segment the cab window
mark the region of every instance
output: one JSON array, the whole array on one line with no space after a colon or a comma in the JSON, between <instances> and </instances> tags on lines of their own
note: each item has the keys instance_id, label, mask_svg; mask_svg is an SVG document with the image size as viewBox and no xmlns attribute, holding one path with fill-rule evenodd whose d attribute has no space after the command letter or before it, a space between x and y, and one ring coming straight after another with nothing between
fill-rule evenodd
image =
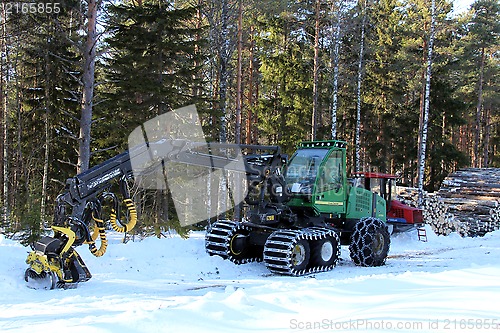
<instances>
[{"instance_id":1,"label":"cab window","mask_svg":"<svg viewBox=\"0 0 500 333\"><path fill-rule=\"evenodd\" d=\"M343 166L343 160L342 151L338 150L339 151L333 151L323 165L323 169L318 183L318 187L321 192L329 191L333 190L338 191L342 188L343 184L343 177L344 173Z\"/></svg>"}]
</instances>

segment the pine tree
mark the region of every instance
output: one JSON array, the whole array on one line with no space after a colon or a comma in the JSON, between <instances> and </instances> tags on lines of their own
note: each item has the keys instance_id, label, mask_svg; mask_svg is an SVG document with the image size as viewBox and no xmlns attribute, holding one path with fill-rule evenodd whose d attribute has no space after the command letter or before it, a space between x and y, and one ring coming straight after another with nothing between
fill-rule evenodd
<instances>
[{"instance_id":1,"label":"pine tree","mask_svg":"<svg viewBox=\"0 0 500 333\"><path fill-rule=\"evenodd\" d=\"M257 42L261 65L259 69L261 76L259 107L258 111L259 117L259 127L263 143L279 144L288 152L292 151L296 143L307 138L311 128L310 120L312 116L312 85L311 68L313 55L309 42L300 38L305 35L304 26L300 20L292 15L284 15L261 17L260 36Z\"/></svg>"},{"instance_id":2,"label":"pine tree","mask_svg":"<svg viewBox=\"0 0 500 333\"><path fill-rule=\"evenodd\" d=\"M63 128L71 128L64 120L64 114L78 115L79 85L76 74L80 69L80 58L74 42L70 38L79 28L69 23L69 17L75 13L76 9L70 6L63 6L58 13L40 13L32 14L26 22L25 30L32 31L33 24L38 27L33 34L29 43L23 43L23 64L28 74L23 77L24 97L27 110L35 114L35 121L33 127L43 123L44 131L43 139L37 147L43 147L43 158L40 163L42 171L40 209L41 221L47 222L47 198L54 190L48 180L52 178L63 180L76 171L72 168L66 168L66 172L57 174L55 170L65 170L65 167L59 168L54 164L58 160L64 160L60 147L56 144L60 142L59 134ZM70 144L75 144L76 140Z\"/></svg>"},{"instance_id":3,"label":"pine tree","mask_svg":"<svg viewBox=\"0 0 500 333\"><path fill-rule=\"evenodd\" d=\"M123 146L128 135L136 127L150 119L179 107L202 101L203 96L198 95L203 89L198 73L202 62L197 51L202 41L192 38L200 30L188 23L196 13L196 7L175 8L160 0L145 1L140 5L131 4L111 5L109 9L110 16L108 22L110 29L110 37L106 40L109 50L106 60L106 77L108 81L107 92L102 92L106 99L106 109L100 110L99 115L105 118L110 127L103 123L98 130L102 133L115 133L120 136L113 136L100 144ZM161 234L161 226L179 226L175 214L171 197L168 188L151 194L143 193L140 201L144 213L143 220L153 219L157 235ZM121 128L116 128L116 113L121 114Z\"/></svg>"},{"instance_id":4,"label":"pine tree","mask_svg":"<svg viewBox=\"0 0 500 333\"><path fill-rule=\"evenodd\" d=\"M487 150L489 145L484 145L482 138L488 132L483 124L483 118L488 124L489 122L484 106L485 92L488 89L486 76L490 70L498 71L494 63L490 68L488 59L493 58L492 56L498 46L500 31L500 5L498 0L478 0L471 5L471 20L468 26L468 34L467 39L469 43L470 54L476 63L475 71L477 72L476 85L476 93L477 99L475 105L474 143L473 156L473 165L476 167L484 166L484 155L480 151L480 147L483 142L483 150Z\"/></svg>"},{"instance_id":5,"label":"pine tree","mask_svg":"<svg viewBox=\"0 0 500 333\"><path fill-rule=\"evenodd\" d=\"M400 107L402 100L404 85L402 85L400 75L404 67L397 55L401 48L402 40L401 23L403 19L402 15L398 9L400 2L393 0L384 0L373 4L368 13L369 17L367 29L366 75L363 101L365 105L364 124L364 134L363 147L368 151L368 160L364 162L369 164L383 172L394 172L393 158L396 154L394 148L397 132L397 119L400 113Z\"/></svg>"},{"instance_id":6,"label":"pine tree","mask_svg":"<svg viewBox=\"0 0 500 333\"><path fill-rule=\"evenodd\" d=\"M111 6L109 19L110 37L106 40L109 50L106 61L106 79L109 83L104 94L106 98L105 106L109 111L101 110L102 115L108 119L111 125L113 121L113 115L119 112L122 116L122 124L118 132L127 133L148 119L179 107L194 103L202 98L193 94L201 89L201 81L197 76L201 62L195 49L200 42L191 38L198 30L185 24L196 12L194 7L176 9L166 5L160 1L144 1L141 6L127 5ZM114 143L122 145L123 139Z\"/></svg>"},{"instance_id":7,"label":"pine tree","mask_svg":"<svg viewBox=\"0 0 500 333\"><path fill-rule=\"evenodd\" d=\"M55 198L61 188L52 184L51 179L63 180L74 173L74 169L58 168L59 160L66 160L65 151L71 151L70 156L76 156L72 150L76 141L61 143L60 132L69 128L64 122L65 116L75 114L77 92L79 88L77 80L79 64L75 45L71 40L71 28L68 23L73 12L74 3L67 2L56 7L58 11L49 13L38 11L27 13L9 13L4 27L4 32L9 32L13 38L3 39L9 58L9 75L1 77L9 81L10 88L5 97L4 109L9 115L9 123L4 128L4 144L6 173L12 175L7 183L9 187L8 204L4 207L9 207L10 227L13 232L27 230L21 237L27 242L37 238L52 208L48 201Z\"/></svg>"}]
</instances>

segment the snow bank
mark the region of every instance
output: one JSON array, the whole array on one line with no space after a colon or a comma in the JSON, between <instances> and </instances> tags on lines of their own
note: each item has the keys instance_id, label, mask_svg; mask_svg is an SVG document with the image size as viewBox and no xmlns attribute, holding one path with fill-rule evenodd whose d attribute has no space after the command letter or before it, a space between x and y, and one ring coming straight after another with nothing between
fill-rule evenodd
<instances>
[{"instance_id":1,"label":"snow bank","mask_svg":"<svg viewBox=\"0 0 500 333\"><path fill-rule=\"evenodd\" d=\"M0 235L0 287L3 291L0 303L0 332L37 332L69 329L73 332L245 332L249 331L274 332L320 332L337 331L404 332L497 331L500 326L500 309L496 305L500 296L500 231L494 232L482 238L463 239L456 235L445 237L433 235L428 229L428 243L419 242L415 233L393 235L390 255L385 266L372 268L355 267L350 260L347 247L343 247L339 265L333 271L302 277L289 277L270 274L261 262L237 266L218 257L209 257L204 251L204 233L195 233L187 240L176 237L165 239L150 238L139 242L120 243L118 235L111 239L106 256L95 259L84 246L77 248L93 274L93 279L72 290L35 291L24 287L23 274L26 267L24 260L29 249Z\"/></svg>"}]
</instances>

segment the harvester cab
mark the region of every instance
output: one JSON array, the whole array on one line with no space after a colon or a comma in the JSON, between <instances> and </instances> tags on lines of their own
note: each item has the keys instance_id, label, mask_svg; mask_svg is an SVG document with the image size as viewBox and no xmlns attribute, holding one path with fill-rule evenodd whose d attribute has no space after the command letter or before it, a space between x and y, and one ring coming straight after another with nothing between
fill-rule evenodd
<instances>
[{"instance_id":1,"label":"harvester cab","mask_svg":"<svg viewBox=\"0 0 500 333\"><path fill-rule=\"evenodd\" d=\"M310 210L310 214L317 215L323 213L339 215L346 213L346 209L347 193L346 188L347 184L345 151L346 143L342 141L324 141L320 142L302 142L292 157L287 167L285 178L291 195L291 201L287 204L291 207L300 208L301 211Z\"/></svg>"},{"instance_id":2,"label":"harvester cab","mask_svg":"<svg viewBox=\"0 0 500 333\"><path fill-rule=\"evenodd\" d=\"M374 193L371 188L359 187L352 186L347 177L346 162L346 142L337 140L329 141L320 141L302 142L290 160L285 176L291 198L288 204L299 215L306 214L310 217L317 216L326 221L339 230L352 230L354 224L363 217L373 217L386 222L386 200L378 193Z\"/></svg>"},{"instance_id":3,"label":"harvester cab","mask_svg":"<svg viewBox=\"0 0 500 333\"><path fill-rule=\"evenodd\" d=\"M423 223L423 214L421 209L409 206L396 199L397 198L396 185L397 180L399 177L395 175L375 172L359 172L354 174L354 186L363 188L379 194L386 202L386 209L387 223L392 231L393 232L404 232L416 227L420 227Z\"/></svg>"}]
</instances>

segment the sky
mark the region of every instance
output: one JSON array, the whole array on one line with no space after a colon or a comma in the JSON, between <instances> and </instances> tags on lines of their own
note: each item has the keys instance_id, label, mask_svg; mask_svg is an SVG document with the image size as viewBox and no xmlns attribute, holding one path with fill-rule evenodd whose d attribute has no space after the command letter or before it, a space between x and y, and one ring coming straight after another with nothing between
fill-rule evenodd
<instances>
[{"instance_id":1,"label":"sky","mask_svg":"<svg viewBox=\"0 0 500 333\"><path fill-rule=\"evenodd\" d=\"M457 13L461 13L469 9L470 5L475 1L473 0L455 0L453 1L454 5L454 11Z\"/></svg>"}]
</instances>

